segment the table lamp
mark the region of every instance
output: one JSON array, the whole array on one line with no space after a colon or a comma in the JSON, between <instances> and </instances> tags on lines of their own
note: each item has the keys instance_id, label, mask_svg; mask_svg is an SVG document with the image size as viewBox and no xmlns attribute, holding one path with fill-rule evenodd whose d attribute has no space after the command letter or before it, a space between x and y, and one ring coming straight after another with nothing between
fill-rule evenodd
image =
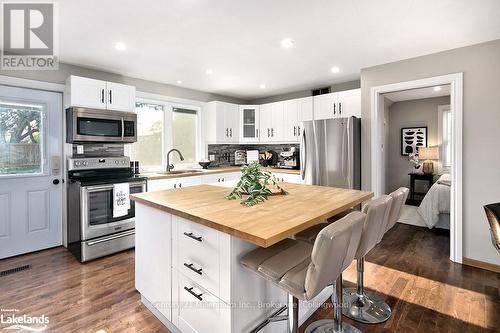
<instances>
[{"instance_id":1,"label":"table lamp","mask_svg":"<svg viewBox=\"0 0 500 333\"><path fill-rule=\"evenodd\" d=\"M433 174L434 172L434 166L432 161L430 160L438 160L439 158L439 152L438 147L422 147L418 149L418 153L419 159L424 160L423 167L423 173L426 174Z\"/></svg>"}]
</instances>

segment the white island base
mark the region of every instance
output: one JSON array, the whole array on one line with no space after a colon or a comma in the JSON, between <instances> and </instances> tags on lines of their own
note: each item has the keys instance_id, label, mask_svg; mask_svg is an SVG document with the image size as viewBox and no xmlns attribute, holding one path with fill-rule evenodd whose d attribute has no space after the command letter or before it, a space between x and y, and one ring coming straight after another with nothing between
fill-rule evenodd
<instances>
[{"instance_id":1,"label":"white island base","mask_svg":"<svg viewBox=\"0 0 500 333\"><path fill-rule=\"evenodd\" d=\"M144 305L172 332L192 333L238 333L249 332L287 300L286 293L282 290L242 267L239 262L240 258L257 246L230 235L149 206L136 202L136 221L135 284ZM299 323L302 324L333 292L329 286L311 302L300 302ZM262 332L286 332L286 322L281 321L269 324ZM266 304L274 304L274 308L265 307Z\"/></svg>"}]
</instances>

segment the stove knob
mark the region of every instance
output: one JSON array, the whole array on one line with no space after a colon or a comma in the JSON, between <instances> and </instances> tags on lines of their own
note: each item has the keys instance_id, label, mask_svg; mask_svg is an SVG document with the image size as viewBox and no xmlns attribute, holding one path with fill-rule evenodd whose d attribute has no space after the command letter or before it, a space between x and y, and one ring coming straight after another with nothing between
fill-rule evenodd
<instances>
[{"instance_id":1,"label":"stove knob","mask_svg":"<svg viewBox=\"0 0 500 333\"><path fill-rule=\"evenodd\" d=\"M85 160L82 164L84 165L82 166L87 166L88 164L87 160L86 162Z\"/></svg>"},{"instance_id":2,"label":"stove knob","mask_svg":"<svg viewBox=\"0 0 500 333\"><path fill-rule=\"evenodd\" d=\"M125 164L125 160L122 160L121 163L124 164Z\"/></svg>"},{"instance_id":3,"label":"stove knob","mask_svg":"<svg viewBox=\"0 0 500 333\"><path fill-rule=\"evenodd\" d=\"M75 161L74 164L76 166L80 166L80 162L79 161Z\"/></svg>"},{"instance_id":4,"label":"stove knob","mask_svg":"<svg viewBox=\"0 0 500 333\"><path fill-rule=\"evenodd\" d=\"M115 164L119 164L119 161L117 160L115 160Z\"/></svg>"}]
</instances>

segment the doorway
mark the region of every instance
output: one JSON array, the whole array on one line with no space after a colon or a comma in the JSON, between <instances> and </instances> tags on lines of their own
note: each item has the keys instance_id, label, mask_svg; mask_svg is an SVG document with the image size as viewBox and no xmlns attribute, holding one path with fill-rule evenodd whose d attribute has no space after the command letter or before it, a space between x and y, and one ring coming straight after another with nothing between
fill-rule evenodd
<instances>
[{"instance_id":1,"label":"doorway","mask_svg":"<svg viewBox=\"0 0 500 333\"><path fill-rule=\"evenodd\" d=\"M0 259L56 246L62 245L62 208L63 186L62 182L63 114L61 93L0 85Z\"/></svg>"},{"instance_id":2,"label":"doorway","mask_svg":"<svg viewBox=\"0 0 500 333\"><path fill-rule=\"evenodd\" d=\"M447 75L374 87L371 90L371 181L372 190L377 197L385 193L385 159L384 144L385 140L384 115L384 94L428 87L443 85L450 85L451 132L451 161L450 176L451 182L450 197L450 260L460 263L462 262L462 148L463 80L463 72Z\"/></svg>"}]
</instances>

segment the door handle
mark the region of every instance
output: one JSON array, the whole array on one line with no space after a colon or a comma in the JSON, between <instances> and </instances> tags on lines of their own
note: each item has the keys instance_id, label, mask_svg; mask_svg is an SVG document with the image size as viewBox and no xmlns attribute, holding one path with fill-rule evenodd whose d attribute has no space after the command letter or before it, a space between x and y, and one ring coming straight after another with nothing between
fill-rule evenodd
<instances>
[{"instance_id":1,"label":"door handle","mask_svg":"<svg viewBox=\"0 0 500 333\"><path fill-rule=\"evenodd\" d=\"M298 135L297 134L296 130L296 126L293 127L294 132L294 136Z\"/></svg>"},{"instance_id":2,"label":"door handle","mask_svg":"<svg viewBox=\"0 0 500 333\"><path fill-rule=\"evenodd\" d=\"M105 103L105 98L104 96L105 92L104 88L102 89L101 90L101 103Z\"/></svg>"},{"instance_id":3,"label":"door handle","mask_svg":"<svg viewBox=\"0 0 500 333\"><path fill-rule=\"evenodd\" d=\"M334 116L336 113L336 103L334 103L333 112Z\"/></svg>"},{"instance_id":4,"label":"door handle","mask_svg":"<svg viewBox=\"0 0 500 333\"><path fill-rule=\"evenodd\" d=\"M109 103L112 104L112 90L109 90Z\"/></svg>"},{"instance_id":5,"label":"door handle","mask_svg":"<svg viewBox=\"0 0 500 333\"><path fill-rule=\"evenodd\" d=\"M297 136L300 136L300 126L298 126L297 129Z\"/></svg>"},{"instance_id":6,"label":"door handle","mask_svg":"<svg viewBox=\"0 0 500 333\"><path fill-rule=\"evenodd\" d=\"M200 275L202 275L202 268L198 268L198 269L194 267L193 263L184 263L183 265L189 269Z\"/></svg>"},{"instance_id":7,"label":"door handle","mask_svg":"<svg viewBox=\"0 0 500 333\"><path fill-rule=\"evenodd\" d=\"M229 129L230 136L232 139L232 128Z\"/></svg>"},{"instance_id":8,"label":"door handle","mask_svg":"<svg viewBox=\"0 0 500 333\"><path fill-rule=\"evenodd\" d=\"M268 133L268 137L270 137L270 129L268 127L267 131Z\"/></svg>"},{"instance_id":9,"label":"door handle","mask_svg":"<svg viewBox=\"0 0 500 333\"><path fill-rule=\"evenodd\" d=\"M61 182L60 181L59 179L55 179L51 182L55 185L57 185Z\"/></svg>"},{"instance_id":10,"label":"door handle","mask_svg":"<svg viewBox=\"0 0 500 333\"><path fill-rule=\"evenodd\" d=\"M271 128L271 137L274 137L274 128Z\"/></svg>"},{"instance_id":11,"label":"door handle","mask_svg":"<svg viewBox=\"0 0 500 333\"><path fill-rule=\"evenodd\" d=\"M341 114L342 110L341 106L342 108L342 106L340 102L339 103L339 116Z\"/></svg>"},{"instance_id":12,"label":"door handle","mask_svg":"<svg viewBox=\"0 0 500 333\"><path fill-rule=\"evenodd\" d=\"M228 135L229 131L228 133L228 128L226 128L226 137L230 136Z\"/></svg>"},{"instance_id":13,"label":"door handle","mask_svg":"<svg viewBox=\"0 0 500 333\"><path fill-rule=\"evenodd\" d=\"M196 236L191 232L187 233L189 232L184 232L183 234L187 237L188 237L199 242L202 242L202 236Z\"/></svg>"}]
</instances>

